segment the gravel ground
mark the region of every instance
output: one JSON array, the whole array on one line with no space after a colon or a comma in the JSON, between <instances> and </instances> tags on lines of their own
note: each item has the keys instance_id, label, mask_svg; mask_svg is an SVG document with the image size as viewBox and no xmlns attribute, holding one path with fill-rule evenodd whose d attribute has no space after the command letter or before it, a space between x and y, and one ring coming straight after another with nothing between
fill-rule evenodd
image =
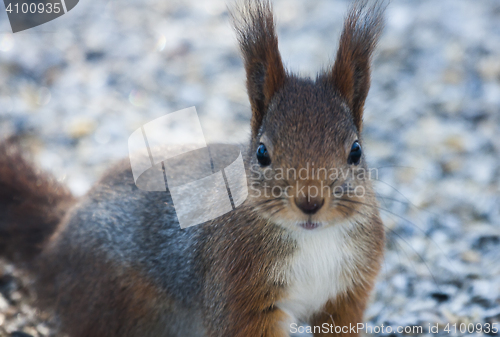
<instances>
[{"instance_id":1,"label":"gravel ground","mask_svg":"<svg viewBox=\"0 0 500 337\"><path fill-rule=\"evenodd\" d=\"M387 10L387 24L374 60L373 82L366 106L364 136L369 162L379 173L376 185L388 234L387 252L382 272L366 317L371 326L424 326L424 336L465 335L443 332L447 324L500 322L500 29L500 0L394 0ZM244 72L223 1L85 0L69 13L55 21L25 32L12 35L4 12L0 16L0 135L17 134L34 154L35 161L66 183L76 195L83 195L110 163L127 155L127 137L144 123L169 112L196 105L208 141L245 142L248 137L249 106L244 87ZM348 1L321 1L275 0L280 46L287 67L305 76L312 76L333 59ZM29 280L10 265L0 262L0 337L18 330L33 336L55 336L49 317L29 306L34 296L29 290ZM428 324L439 327L439 334L428 333Z\"/></svg>"}]
</instances>

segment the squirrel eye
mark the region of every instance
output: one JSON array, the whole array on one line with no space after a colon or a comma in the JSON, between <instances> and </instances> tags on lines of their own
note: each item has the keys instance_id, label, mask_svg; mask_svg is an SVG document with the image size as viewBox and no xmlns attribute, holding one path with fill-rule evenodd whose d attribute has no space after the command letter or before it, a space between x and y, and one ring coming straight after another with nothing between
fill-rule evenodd
<instances>
[{"instance_id":1,"label":"squirrel eye","mask_svg":"<svg viewBox=\"0 0 500 337\"><path fill-rule=\"evenodd\" d=\"M351 164L358 165L360 161L362 153L362 150L360 145L358 141L355 141L352 146L351 149L350 153L348 157L348 164Z\"/></svg>"},{"instance_id":2,"label":"squirrel eye","mask_svg":"<svg viewBox=\"0 0 500 337\"><path fill-rule=\"evenodd\" d=\"M261 143L258 147L257 149L256 156L258 161L261 166L268 166L271 162L271 160L268 152L267 149L264 144Z\"/></svg>"}]
</instances>

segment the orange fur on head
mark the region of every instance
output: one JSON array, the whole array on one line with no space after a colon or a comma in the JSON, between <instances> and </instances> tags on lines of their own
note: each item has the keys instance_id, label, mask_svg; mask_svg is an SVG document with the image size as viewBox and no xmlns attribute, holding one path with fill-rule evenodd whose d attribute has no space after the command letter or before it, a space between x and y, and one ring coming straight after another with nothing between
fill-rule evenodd
<instances>
[{"instance_id":1,"label":"orange fur on head","mask_svg":"<svg viewBox=\"0 0 500 337\"><path fill-rule=\"evenodd\" d=\"M344 28L341 36L338 50L336 60L330 75L331 84L335 87L346 101L353 114L355 124L360 132L362 128L362 120L364 103L368 93L370 85L370 65L371 57L383 27L382 22L383 2L379 2L369 8L364 16L361 15L366 6L367 1L362 1L355 4L351 9L345 21Z\"/></svg>"},{"instance_id":2,"label":"orange fur on head","mask_svg":"<svg viewBox=\"0 0 500 337\"><path fill-rule=\"evenodd\" d=\"M234 27L238 34L238 38L243 56L247 77L247 88L250 101L252 108L252 117L251 126L253 137L257 134L263 118L272 97L284 84L286 79L286 72L283 66L281 57L278 47L278 39L275 31L275 27L271 4L268 0L262 1L257 1L245 0L241 6L235 8L235 12L239 15L232 15Z\"/></svg>"}]
</instances>

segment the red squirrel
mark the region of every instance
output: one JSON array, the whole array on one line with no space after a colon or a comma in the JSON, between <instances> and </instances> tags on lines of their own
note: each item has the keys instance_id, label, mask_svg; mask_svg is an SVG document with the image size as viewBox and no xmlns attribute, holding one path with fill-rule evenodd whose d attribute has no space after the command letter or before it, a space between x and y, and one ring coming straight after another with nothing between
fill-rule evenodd
<instances>
[{"instance_id":1,"label":"red squirrel","mask_svg":"<svg viewBox=\"0 0 500 337\"><path fill-rule=\"evenodd\" d=\"M17 262L32 274L40 306L56 314L60 331L72 337L123 337L127 336L206 337L289 337L291 325L305 322L313 328L314 336L358 336L357 332L346 328L360 323L383 258L384 232L372 186L368 177L357 173L367 170L362 139L363 108L369 90L371 57L382 29L383 5L378 1L369 6L366 1L355 2L347 14L335 63L315 79L300 78L285 70L280 55L271 4L266 0L244 0L231 14L242 52L251 107L251 136L244 159L250 190L247 200L233 211L203 224L181 229L175 212L169 192L147 192L136 188L129 160L125 160L115 166L82 198L74 198L68 190L48 175L40 172L27 161L15 145L5 142L0 146L0 254ZM307 178L278 176L278 172L307 170ZM318 172L349 171L349 175L314 174ZM312 189L322 190L327 186L330 192L312 195ZM278 196L270 192L277 187L288 193Z\"/></svg>"}]
</instances>

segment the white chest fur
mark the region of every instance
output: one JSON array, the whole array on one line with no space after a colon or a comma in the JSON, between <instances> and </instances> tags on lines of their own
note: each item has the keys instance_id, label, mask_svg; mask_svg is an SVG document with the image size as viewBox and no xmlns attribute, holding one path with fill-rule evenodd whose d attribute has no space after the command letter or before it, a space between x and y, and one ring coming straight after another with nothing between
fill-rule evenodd
<instances>
[{"instance_id":1,"label":"white chest fur","mask_svg":"<svg viewBox=\"0 0 500 337\"><path fill-rule=\"evenodd\" d=\"M345 223L317 230L297 232L294 238L297 242L298 248L286 268L285 275L288 286L285 298L276 305L290 316L290 323L299 323L306 320L313 314L319 311L329 299L334 299L337 294L344 292L352 286L352 281L355 274L356 263L359 259L360 249L356 246L348 232L351 224Z\"/></svg>"}]
</instances>

